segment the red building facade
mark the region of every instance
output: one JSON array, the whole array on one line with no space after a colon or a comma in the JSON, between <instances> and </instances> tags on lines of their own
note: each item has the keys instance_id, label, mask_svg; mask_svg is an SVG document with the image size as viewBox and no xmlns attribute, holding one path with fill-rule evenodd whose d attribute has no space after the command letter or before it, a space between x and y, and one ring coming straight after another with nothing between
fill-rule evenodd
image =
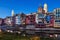
<instances>
[{"instance_id":1,"label":"red building facade","mask_svg":"<svg viewBox=\"0 0 60 40\"><path fill-rule=\"evenodd\" d=\"M52 15L51 18L50 23L50 27L54 27L54 15Z\"/></svg>"},{"instance_id":2,"label":"red building facade","mask_svg":"<svg viewBox=\"0 0 60 40\"><path fill-rule=\"evenodd\" d=\"M35 15L31 14L32 15L27 15L26 18L26 22L25 20L26 24L35 24Z\"/></svg>"}]
</instances>

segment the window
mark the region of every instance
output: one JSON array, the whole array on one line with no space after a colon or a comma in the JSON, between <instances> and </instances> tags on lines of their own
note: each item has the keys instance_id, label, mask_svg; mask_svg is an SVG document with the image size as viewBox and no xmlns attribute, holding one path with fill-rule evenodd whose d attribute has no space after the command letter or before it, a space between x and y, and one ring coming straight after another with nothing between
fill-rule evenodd
<instances>
[{"instance_id":1,"label":"window","mask_svg":"<svg viewBox=\"0 0 60 40\"><path fill-rule=\"evenodd\" d=\"M60 22L60 20L56 20L55 22Z\"/></svg>"},{"instance_id":2,"label":"window","mask_svg":"<svg viewBox=\"0 0 60 40\"><path fill-rule=\"evenodd\" d=\"M44 23L42 22L38 22L38 24Z\"/></svg>"},{"instance_id":3,"label":"window","mask_svg":"<svg viewBox=\"0 0 60 40\"><path fill-rule=\"evenodd\" d=\"M46 16L45 20L49 23L50 19L51 21L51 16Z\"/></svg>"},{"instance_id":4,"label":"window","mask_svg":"<svg viewBox=\"0 0 60 40\"><path fill-rule=\"evenodd\" d=\"M44 14L38 14L38 18L44 18Z\"/></svg>"}]
</instances>

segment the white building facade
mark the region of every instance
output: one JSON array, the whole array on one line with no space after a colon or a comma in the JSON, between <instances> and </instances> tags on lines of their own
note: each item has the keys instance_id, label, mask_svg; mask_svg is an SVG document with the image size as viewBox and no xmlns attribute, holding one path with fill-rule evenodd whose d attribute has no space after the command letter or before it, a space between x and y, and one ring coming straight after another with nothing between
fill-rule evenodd
<instances>
[{"instance_id":1,"label":"white building facade","mask_svg":"<svg viewBox=\"0 0 60 40\"><path fill-rule=\"evenodd\" d=\"M60 27L60 8L56 8L58 9L54 9L55 20L54 27Z\"/></svg>"}]
</instances>

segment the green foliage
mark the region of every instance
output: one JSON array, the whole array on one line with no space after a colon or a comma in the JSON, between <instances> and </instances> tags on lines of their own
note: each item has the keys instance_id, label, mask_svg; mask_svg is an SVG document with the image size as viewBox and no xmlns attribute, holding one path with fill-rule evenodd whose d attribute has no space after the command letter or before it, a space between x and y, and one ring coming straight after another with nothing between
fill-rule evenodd
<instances>
[{"instance_id":1,"label":"green foliage","mask_svg":"<svg viewBox=\"0 0 60 40\"><path fill-rule=\"evenodd\" d=\"M0 40L30 40L31 36L27 37L28 36L22 36L18 34L14 34L8 33L3 33L1 34L0 35ZM41 36L41 40L55 40L52 38L42 38Z\"/></svg>"}]
</instances>

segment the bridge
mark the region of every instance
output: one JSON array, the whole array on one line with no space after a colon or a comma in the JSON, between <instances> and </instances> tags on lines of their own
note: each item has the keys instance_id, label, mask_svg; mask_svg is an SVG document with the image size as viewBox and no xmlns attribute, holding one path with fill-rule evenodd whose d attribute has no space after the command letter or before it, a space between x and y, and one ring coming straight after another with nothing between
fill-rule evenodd
<instances>
[{"instance_id":1,"label":"bridge","mask_svg":"<svg viewBox=\"0 0 60 40\"><path fill-rule=\"evenodd\" d=\"M41 32L45 33L49 33L50 35L50 33L53 34L59 34L60 33L60 29L54 28L35 28L33 29L26 29L26 31L31 31L41 33Z\"/></svg>"}]
</instances>

